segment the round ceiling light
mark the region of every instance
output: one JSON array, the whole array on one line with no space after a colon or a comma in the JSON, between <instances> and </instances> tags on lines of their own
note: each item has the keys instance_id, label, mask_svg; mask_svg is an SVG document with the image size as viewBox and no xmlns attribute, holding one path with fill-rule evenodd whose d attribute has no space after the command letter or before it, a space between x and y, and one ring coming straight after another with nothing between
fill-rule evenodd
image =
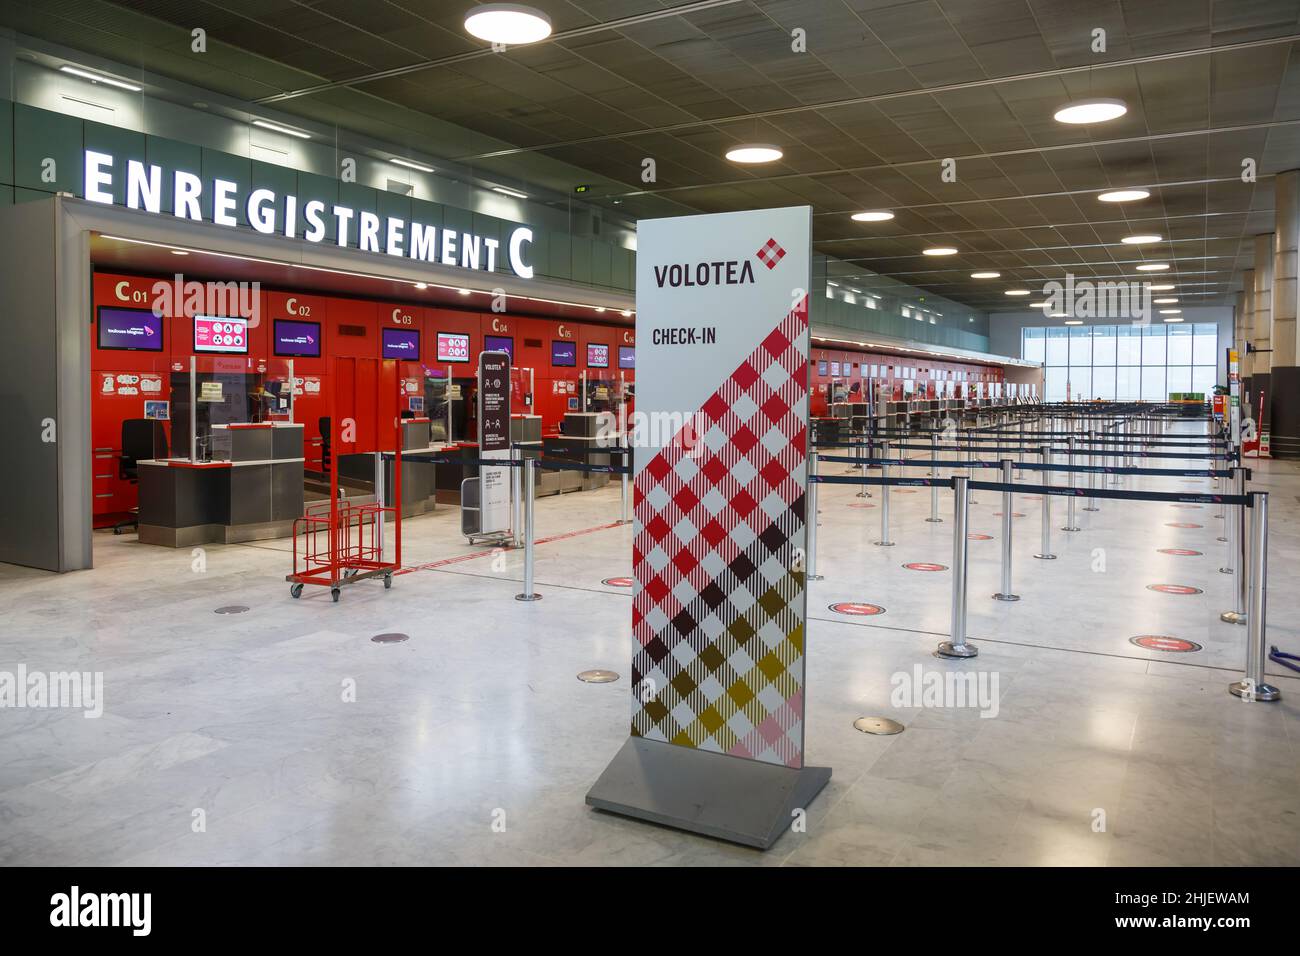
<instances>
[{"instance_id":1,"label":"round ceiling light","mask_svg":"<svg viewBox=\"0 0 1300 956\"><path fill-rule=\"evenodd\" d=\"M886 210L870 210L853 214L850 219L860 222L878 222L891 220L895 218L894 212Z\"/></svg>"},{"instance_id":2,"label":"round ceiling light","mask_svg":"<svg viewBox=\"0 0 1300 956\"><path fill-rule=\"evenodd\" d=\"M1004 291L1007 296L1026 296L1031 294L1031 290L1025 289L1013 289Z\"/></svg>"},{"instance_id":3,"label":"round ceiling light","mask_svg":"<svg viewBox=\"0 0 1300 956\"><path fill-rule=\"evenodd\" d=\"M1104 122L1118 118L1127 112L1127 106L1122 100L1110 98L1096 98L1072 102L1057 110L1053 117L1059 122L1074 125Z\"/></svg>"},{"instance_id":4,"label":"round ceiling light","mask_svg":"<svg viewBox=\"0 0 1300 956\"><path fill-rule=\"evenodd\" d=\"M974 279L992 279L999 278L1001 274L995 271L986 271L984 272L975 272L970 274L970 277Z\"/></svg>"},{"instance_id":5,"label":"round ceiling light","mask_svg":"<svg viewBox=\"0 0 1300 956\"><path fill-rule=\"evenodd\" d=\"M1149 191L1142 189L1130 189L1128 190L1117 190L1100 193L1097 197L1098 201L1113 203L1121 203L1142 200L1150 197Z\"/></svg>"},{"instance_id":6,"label":"round ceiling light","mask_svg":"<svg viewBox=\"0 0 1300 956\"><path fill-rule=\"evenodd\" d=\"M1162 271L1170 269L1169 264L1165 263L1149 263L1136 266L1136 270L1145 272L1156 271Z\"/></svg>"},{"instance_id":7,"label":"round ceiling light","mask_svg":"<svg viewBox=\"0 0 1300 956\"><path fill-rule=\"evenodd\" d=\"M955 255L958 251L955 247L945 246L928 247L923 250L923 254L929 256L942 256Z\"/></svg>"},{"instance_id":8,"label":"round ceiling light","mask_svg":"<svg viewBox=\"0 0 1300 956\"><path fill-rule=\"evenodd\" d=\"M552 31L550 18L540 10L529 6L505 3L478 4L465 15L464 26L466 31L476 38L495 44L519 45L537 42L549 36Z\"/></svg>"},{"instance_id":9,"label":"round ceiling light","mask_svg":"<svg viewBox=\"0 0 1300 956\"><path fill-rule=\"evenodd\" d=\"M762 164L776 161L783 157L783 152L779 147L768 144L746 144L729 149L725 155L729 161L745 164Z\"/></svg>"},{"instance_id":10,"label":"round ceiling light","mask_svg":"<svg viewBox=\"0 0 1300 956\"><path fill-rule=\"evenodd\" d=\"M1125 237L1121 240L1125 244L1136 245L1153 243L1161 241L1162 237L1156 234L1139 234Z\"/></svg>"}]
</instances>

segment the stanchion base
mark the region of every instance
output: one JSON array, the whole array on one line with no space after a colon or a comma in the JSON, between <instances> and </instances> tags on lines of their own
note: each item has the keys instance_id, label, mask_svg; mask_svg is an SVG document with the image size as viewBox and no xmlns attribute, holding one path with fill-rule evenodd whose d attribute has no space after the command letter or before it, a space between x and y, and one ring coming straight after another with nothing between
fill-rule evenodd
<instances>
[{"instance_id":1,"label":"stanchion base","mask_svg":"<svg viewBox=\"0 0 1300 956\"><path fill-rule=\"evenodd\" d=\"M1233 568L1229 567L1222 567L1218 569L1219 573L1226 574L1234 574L1235 572Z\"/></svg>"},{"instance_id":2,"label":"stanchion base","mask_svg":"<svg viewBox=\"0 0 1300 956\"><path fill-rule=\"evenodd\" d=\"M943 519L939 518L928 518L924 520L928 523L943 523Z\"/></svg>"},{"instance_id":3,"label":"stanchion base","mask_svg":"<svg viewBox=\"0 0 1300 956\"><path fill-rule=\"evenodd\" d=\"M996 593L992 596L995 600L1007 602L1015 602L1020 600L1020 596L1015 594Z\"/></svg>"},{"instance_id":4,"label":"stanchion base","mask_svg":"<svg viewBox=\"0 0 1300 956\"><path fill-rule=\"evenodd\" d=\"M869 493L863 492L859 492L854 496L860 498L869 498L873 496Z\"/></svg>"},{"instance_id":5,"label":"stanchion base","mask_svg":"<svg viewBox=\"0 0 1300 956\"><path fill-rule=\"evenodd\" d=\"M967 642L956 644L950 641L939 642L936 652L937 656L958 659L972 658L978 655L978 647Z\"/></svg>"},{"instance_id":6,"label":"stanchion base","mask_svg":"<svg viewBox=\"0 0 1300 956\"><path fill-rule=\"evenodd\" d=\"M1100 509L1096 507L1083 507L1081 510L1088 512L1098 512Z\"/></svg>"},{"instance_id":7,"label":"stanchion base","mask_svg":"<svg viewBox=\"0 0 1300 956\"><path fill-rule=\"evenodd\" d=\"M530 595L521 593L516 595L515 600L523 602L532 602L541 600L543 596L535 593Z\"/></svg>"},{"instance_id":8,"label":"stanchion base","mask_svg":"<svg viewBox=\"0 0 1300 956\"><path fill-rule=\"evenodd\" d=\"M1216 538L1216 541L1224 543L1226 543L1228 539L1224 536L1220 536Z\"/></svg>"},{"instance_id":9,"label":"stanchion base","mask_svg":"<svg viewBox=\"0 0 1300 956\"><path fill-rule=\"evenodd\" d=\"M1226 611L1220 614L1220 620L1226 623L1242 625L1247 624L1247 614L1235 611Z\"/></svg>"},{"instance_id":10,"label":"stanchion base","mask_svg":"<svg viewBox=\"0 0 1300 956\"><path fill-rule=\"evenodd\" d=\"M1282 696L1280 690L1274 686L1264 683L1255 685L1252 692L1247 689L1247 681L1229 683L1228 688L1229 693L1240 698L1248 698L1255 701L1264 702L1272 702L1280 700Z\"/></svg>"},{"instance_id":11,"label":"stanchion base","mask_svg":"<svg viewBox=\"0 0 1300 956\"><path fill-rule=\"evenodd\" d=\"M817 581L824 580L823 576L819 574L806 574L805 576L806 580L811 581Z\"/></svg>"},{"instance_id":12,"label":"stanchion base","mask_svg":"<svg viewBox=\"0 0 1300 956\"><path fill-rule=\"evenodd\" d=\"M1058 558L1055 554L1045 553L1036 553L1032 556L1036 559L1045 560L1054 560Z\"/></svg>"},{"instance_id":13,"label":"stanchion base","mask_svg":"<svg viewBox=\"0 0 1300 956\"><path fill-rule=\"evenodd\" d=\"M1060 530L1066 532L1077 532L1081 530L1081 528L1072 526L1068 526L1064 527L1061 527Z\"/></svg>"},{"instance_id":14,"label":"stanchion base","mask_svg":"<svg viewBox=\"0 0 1300 956\"><path fill-rule=\"evenodd\" d=\"M891 547L895 546L895 542L876 541L872 543L876 546L887 547Z\"/></svg>"}]
</instances>

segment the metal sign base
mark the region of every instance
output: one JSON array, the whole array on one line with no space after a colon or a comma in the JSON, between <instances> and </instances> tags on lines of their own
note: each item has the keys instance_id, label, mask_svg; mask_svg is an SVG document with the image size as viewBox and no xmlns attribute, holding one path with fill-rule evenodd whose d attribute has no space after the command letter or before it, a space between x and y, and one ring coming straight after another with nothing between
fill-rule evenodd
<instances>
[{"instance_id":1,"label":"metal sign base","mask_svg":"<svg viewBox=\"0 0 1300 956\"><path fill-rule=\"evenodd\" d=\"M515 596L515 600L523 602L532 602L541 600L543 596L536 593L532 594L520 593Z\"/></svg>"},{"instance_id":2,"label":"metal sign base","mask_svg":"<svg viewBox=\"0 0 1300 956\"><path fill-rule=\"evenodd\" d=\"M1014 602L1020 600L1020 596L1015 594L995 593L992 597L996 600L1007 602Z\"/></svg>"},{"instance_id":3,"label":"metal sign base","mask_svg":"<svg viewBox=\"0 0 1300 956\"><path fill-rule=\"evenodd\" d=\"M895 546L895 542L883 541L876 541L872 543L876 546L887 547L891 547Z\"/></svg>"},{"instance_id":4,"label":"metal sign base","mask_svg":"<svg viewBox=\"0 0 1300 956\"><path fill-rule=\"evenodd\" d=\"M1280 700L1282 695L1279 689L1272 685L1262 683L1254 686L1253 693L1248 690L1247 683L1245 680L1229 683L1228 689L1229 693L1236 697L1249 699L1261 702L1272 702Z\"/></svg>"},{"instance_id":5,"label":"metal sign base","mask_svg":"<svg viewBox=\"0 0 1300 956\"><path fill-rule=\"evenodd\" d=\"M1054 560L1058 558L1055 554L1047 553L1035 553L1033 556L1034 558L1042 560Z\"/></svg>"},{"instance_id":6,"label":"metal sign base","mask_svg":"<svg viewBox=\"0 0 1300 956\"><path fill-rule=\"evenodd\" d=\"M832 776L830 767L792 768L640 738L628 738L585 797L587 806L764 850L770 848L794 821L793 810L806 809Z\"/></svg>"},{"instance_id":7,"label":"metal sign base","mask_svg":"<svg viewBox=\"0 0 1300 956\"><path fill-rule=\"evenodd\" d=\"M945 658L963 659L978 656L978 647L968 642L958 645L948 641L943 641L938 644L936 655Z\"/></svg>"}]
</instances>

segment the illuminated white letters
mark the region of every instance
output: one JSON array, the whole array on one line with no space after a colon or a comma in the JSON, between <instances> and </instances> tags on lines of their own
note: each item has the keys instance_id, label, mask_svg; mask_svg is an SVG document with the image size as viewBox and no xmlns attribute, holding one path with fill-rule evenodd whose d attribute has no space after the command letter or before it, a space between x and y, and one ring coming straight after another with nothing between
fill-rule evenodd
<instances>
[{"instance_id":1,"label":"illuminated white letters","mask_svg":"<svg viewBox=\"0 0 1300 956\"><path fill-rule=\"evenodd\" d=\"M520 277L526 279L532 279L534 272L533 268L523 262L521 245L526 242L531 244L533 240L533 234L531 229L522 227L515 230L511 236L509 246L509 259L512 270Z\"/></svg>"},{"instance_id":2,"label":"illuminated white letters","mask_svg":"<svg viewBox=\"0 0 1300 956\"><path fill-rule=\"evenodd\" d=\"M256 231L265 234L271 234L275 232L276 224L275 194L269 189L256 189L249 194L246 211L249 222Z\"/></svg>"},{"instance_id":3,"label":"illuminated white letters","mask_svg":"<svg viewBox=\"0 0 1300 956\"><path fill-rule=\"evenodd\" d=\"M127 160L127 207L133 209L143 208L147 211L156 214L161 213L161 168L156 165L149 165L147 173L144 164L136 160Z\"/></svg>"},{"instance_id":4,"label":"illuminated white letters","mask_svg":"<svg viewBox=\"0 0 1300 956\"><path fill-rule=\"evenodd\" d=\"M84 196L86 200L102 203L113 204L112 194L100 187L111 187L112 183L111 167L114 159L106 154L88 150L85 154L84 171ZM104 165L111 168L107 171L103 170Z\"/></svg>"}]
</instances>

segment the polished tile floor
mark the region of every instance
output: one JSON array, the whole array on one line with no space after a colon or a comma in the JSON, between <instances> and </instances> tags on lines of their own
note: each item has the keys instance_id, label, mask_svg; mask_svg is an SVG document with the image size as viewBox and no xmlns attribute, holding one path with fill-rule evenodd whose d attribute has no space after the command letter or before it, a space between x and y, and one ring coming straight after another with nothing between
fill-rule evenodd
<instances>
[{"instance_id":1,"label":"polished tile floor","mask_svg":"<svg viewBox=\"0 0 1300 956\"><path fill-rule=\"evenodd\" d=\"M958 664L930 656L948 626L951 572L906 570L908 562L952 565L951 495L942 493L939 523L928 523L928 491L891 496L893 548L878 548L880 489L860 500L851 486L822 486L818 573L809 596L807 759L835 773L808 811L806 832L789 832L766 854L589 810L582 797L627 735L630 592L601 581L630 574L630 528L617 525L619 491L610 489L539 500L537 582L544 601L518 604L521 554L467 547L452 509L404 523L404 573L389 592L373 581L350 587L337 605L319 588L291 601L283 577L290 565L288 541L175 552L97 533L95 570L59 576L0 565L0 671L103 671L104 716L92 720L70 709L0 709L0 864L285 864L1172 865L1300 863L1300 680L1278 675L1282 703L1243 703L1225 692L1243 663L1245 629L1217 621L1233 600L1216 509L1105 500L1066 534L1062 499L1053 500L1053 561L1036 560L1042 501L1016 496L1014 605L990 600L998 585L1001 498L982 491L971 509L971 553L969 630L981 656ZM1269 642L1300 654L1300 468L1266 462L1255 486L1272 492ZM998 689L996 717L973 707L905 706L891 692L919 666L923 674L970 670ZM1172 635L1203 646L1191 654L1142 649L1128 640L1140 634ZM907 726L899 736L865 736L852 723L865 715L893 716ZM1141 488L1210 490L1207 480L1139 479ZM600 666L624 675L616 684L581 684L575 673ZM850 617L830 610L838 602L878 604L883 614ZM410 634L408 643L377 645L369 637L392 630ZM1202 594L1156 594L1153 583L1191 585ZM248 605L246 614L213 614L229 604ZM1201 551L1201 555L1167 556L1160 547Z\"/></svg>"}]
</instances>

